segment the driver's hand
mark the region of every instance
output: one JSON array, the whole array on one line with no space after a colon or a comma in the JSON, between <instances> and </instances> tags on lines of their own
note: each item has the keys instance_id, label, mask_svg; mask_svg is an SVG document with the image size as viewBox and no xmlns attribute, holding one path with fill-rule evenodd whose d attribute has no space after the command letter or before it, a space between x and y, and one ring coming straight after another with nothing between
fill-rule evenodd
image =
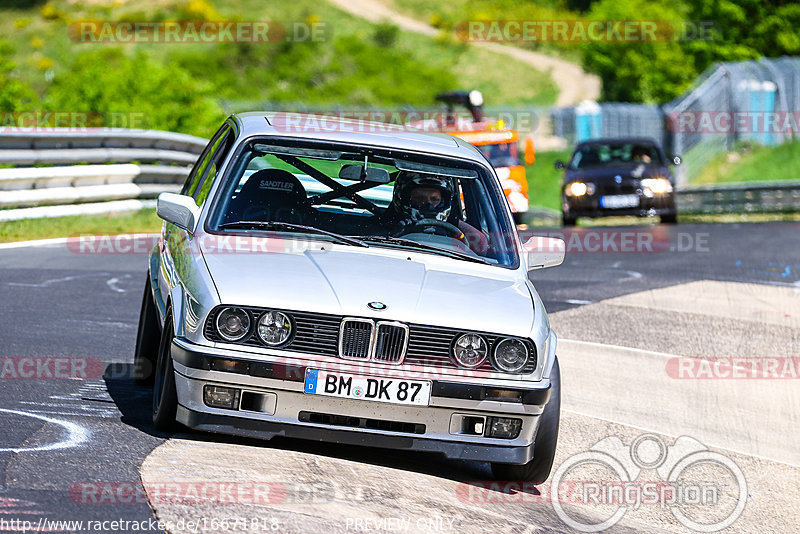
<instances>
[{"instance_id":1,"label":"driver's hand","mask_svg":"<svg viewBox=\"0 0 800 534\"><path fill-rule=\"evenodd\" d=\"M489 246L488 239L485 234L464 221L458 219L458 228L463 232L470 247L474 252L480 255L484 255L488 252Z\"/></svg>"}]
</instances>

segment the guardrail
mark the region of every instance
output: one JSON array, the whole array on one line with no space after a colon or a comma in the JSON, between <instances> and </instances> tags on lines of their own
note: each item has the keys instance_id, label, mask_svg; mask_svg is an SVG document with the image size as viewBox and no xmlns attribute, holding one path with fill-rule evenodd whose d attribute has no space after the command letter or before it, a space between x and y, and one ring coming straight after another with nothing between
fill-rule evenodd
<instances>
[{"instance_id":1,"label":"guardrail","mask_svg":"<svg viewBox=\"0 0 800 534\"><path fill-rule=\"evenodd\" d=\"M767 213L779 213L800 212L800 182L796 181L789 182L760 182L731 184L717 184L678 189L676 201L679 213L684 214Z\"/></svg>"},{"instance_id":2,"label":"guardrail","mask_svg":"<svg viewBox=\"0 0 800 534\"><path fill-rule=\"evenodd\" d=\"M178 191L192 165L207 143L205 139L177 133L150 130L104 129L80 132L64 129L52 129L45 132L0 132L0 165L12 165L12 168L0 168L0 221L17 219L89 214L151 207L160 191ZM679 214L765 213L800 212L800 182L766 182L743 184L718 184L679 189L676 193ZM561 215L557 212L533 207L533 218L556 219Z\"/></svg>"},{"instance_id":3,"label":"guardrail","mask_svg":"<svg viewBox=\"0 0 800 534\"><path fill-rule=\"evenodd\" d=\"M0 169L0 220L77 215L151 207L159 192L179 190L194 162L207 143L205 139L177 133L150 130L104 129L81 131L54 128L44 132L0 132L0 165L12 167Z\"/></svg>"}]
</instances>

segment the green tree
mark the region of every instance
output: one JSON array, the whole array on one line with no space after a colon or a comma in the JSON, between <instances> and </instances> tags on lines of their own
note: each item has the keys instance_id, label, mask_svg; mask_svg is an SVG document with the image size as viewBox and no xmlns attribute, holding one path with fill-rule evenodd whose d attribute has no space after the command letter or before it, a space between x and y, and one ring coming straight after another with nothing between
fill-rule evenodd
<instances>
[{"instance_id":1,"label":"green tree","mask_svg":"<svg viewBox=\"0 0 800 534\"><path fill-rule=\"evenodd\" d=\"M585 68L601 76L603 83L603 99L611 101L625 101L658 103L670 100L686 89L697 74L692 57L686 53L678 40L672 38L668 30L660 40L639 42L593 41L582 45ZM594 20L623 21L628 20L661 21L670 23L673 28L680 27L685 19L685 7L680 4L669 6L646 0L603 0L594 3L586 18ZM656 35L663 35L660 27Z\"/></svg>"}]
</instances>

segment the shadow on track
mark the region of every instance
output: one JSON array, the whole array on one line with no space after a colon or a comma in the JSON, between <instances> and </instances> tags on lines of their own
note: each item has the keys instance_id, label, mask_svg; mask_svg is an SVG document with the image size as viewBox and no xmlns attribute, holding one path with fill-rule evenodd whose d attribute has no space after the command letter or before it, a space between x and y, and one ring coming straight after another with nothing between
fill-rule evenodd
<instances>
[{"instance_id":1,"label":"shadow on track","mask_svg":"<svg viewBox=\"0 0 800 534\"><path fill-rule=\"evenodd\" d=\"M452 460L436 453L429 453L330 443L281 437L275 437L270 440L263 440L196 431L183 427L174 434L166 434L155 429L152 423L151 412L152 391L147 387L138 385L132 377L134 372L133 364L115 364L108 365L104 374L107 390L122 415L121 422L152 436L162 438L172 437L204 442L227 443L261 448L267 451L271 449L288 450L415 472L452 480L458 482L490 480L490 469L488 463Z\"/></svg>"}]
</instances>

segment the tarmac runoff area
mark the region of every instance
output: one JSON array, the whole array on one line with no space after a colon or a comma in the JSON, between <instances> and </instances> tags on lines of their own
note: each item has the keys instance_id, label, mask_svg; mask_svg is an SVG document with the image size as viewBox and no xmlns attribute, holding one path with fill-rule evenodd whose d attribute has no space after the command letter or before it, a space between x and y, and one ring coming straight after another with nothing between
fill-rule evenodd
<instances>
[{"instance_id":1,"label":"tarmac runoff area","mask_svg":"<svg viewBox=\"0 0 800 534\"><path fill-rule=\"evenodd\" d=\"M697 450L736 467L724 474L696 469L689 478L714 480L719 494L714 504L683 504L689 520L709 524L737 515L725 532L791 532L800 524L800 449L800 390L797 383L800 358L800 288L703 280L606 299L551 314L551 324L560 337L558 351L562 374L562 417L554 474L589 454L596 454L600 443L622 443L630 459L617 458L625 467L640 466L630 480L662 482L666 476L655 466L658 458L680 459L680 446L692 441ZM538 487L490 482L487 464L448 461L438 456L290 440L262 442L193 433L170 439L151 453L141 466L141 477L156 516L170 525L170 532L220 532L222 519L229 519L226 532L450 532L571 532L563 513L584 526L607 519L619 507L558 498L558 509L553 506L550 481ZM691 532L669 505L646 503L628 506L620 519L605 530L613 532ZM229 483L225 499L198 499L190 493L211 483L218 492L222 483ZM604 480L595 465L576 480ZM744 478L746 499L738 499L737 468ZM634 452L633 443L645 444Z\"/></svg>"}]
</instances>

